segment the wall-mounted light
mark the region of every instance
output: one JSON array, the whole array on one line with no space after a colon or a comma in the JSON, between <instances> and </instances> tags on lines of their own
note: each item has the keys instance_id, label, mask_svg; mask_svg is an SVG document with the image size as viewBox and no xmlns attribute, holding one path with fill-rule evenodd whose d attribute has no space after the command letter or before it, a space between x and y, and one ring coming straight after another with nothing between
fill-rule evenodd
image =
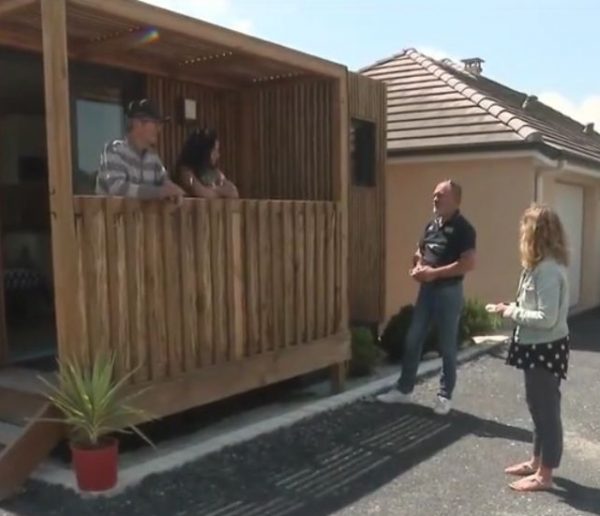
<instances>
[{"instance_id":1,"label":"wall-mounted light","mask_svg":"<svg viewBox=\"0 0 600 516\"><path fill-rule=\"evenodd\" d=\"M197 104L196 100L192 99L185 98L183 101L183 113L185 121L197 121Z\"/></svg>"}]
</instances>

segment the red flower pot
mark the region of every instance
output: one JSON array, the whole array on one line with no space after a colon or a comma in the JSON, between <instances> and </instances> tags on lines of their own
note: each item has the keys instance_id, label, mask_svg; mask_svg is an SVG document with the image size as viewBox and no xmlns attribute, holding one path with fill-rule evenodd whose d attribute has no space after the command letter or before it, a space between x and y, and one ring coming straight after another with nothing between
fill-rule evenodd
<instances>
[{"instance_id":1,"label":"red flower pot","mask_svg":"<svg viewBox=\"0 0 600 516\"><path fill-rule=\"evenodd\" d=\"M104 491L113 488L117 482L118 458L118 443L117 439L112 438L104 440L97 448L84 448L72 443L70 446L72 454L73 465L75 472L79 489L83 491Z\"/></svg>"}]
</instances>

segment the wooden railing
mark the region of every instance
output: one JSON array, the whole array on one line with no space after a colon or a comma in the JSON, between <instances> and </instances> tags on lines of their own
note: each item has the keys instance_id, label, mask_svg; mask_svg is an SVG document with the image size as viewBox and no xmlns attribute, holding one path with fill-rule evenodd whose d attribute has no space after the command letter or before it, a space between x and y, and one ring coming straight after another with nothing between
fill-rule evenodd
<instances>
[{"instance_id":1,"label":"wooden railing","mask_svg":"<svg viewBox=\"0 0 600 516\"><path fill-rule=\"evenodd\" d=\"M335 202L283 201L211 201L186 199L181 208L170 204L101 197L75 197L75 207L80 289L77 299L73 299L73 310L78 310L83 327L80 355L87 361L102 350L117 350L119 372L123 373L139 366L134 378L135 383L171 378L196 370L315 341L341 331L341 234L339 205Z\"/></svg>"}]
</instances>

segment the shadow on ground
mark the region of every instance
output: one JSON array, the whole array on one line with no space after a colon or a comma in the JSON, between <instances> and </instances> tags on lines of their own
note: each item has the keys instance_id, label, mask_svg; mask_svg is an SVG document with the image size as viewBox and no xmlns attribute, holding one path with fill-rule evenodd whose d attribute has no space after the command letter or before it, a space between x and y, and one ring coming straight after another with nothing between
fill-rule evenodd
<instances>
[{"instance_id":1,"label":"shadow on ground","mask_svg":"<svg viewBox=\"0 0 600 516\"><path fill-rule=\"evenodd\" d=\"M594 309L575 316L570 319L569 323L571 331L571 348L575 350L600 352L600 340L597 338L600 333L600 309Z\"/></svg>"},{"instance_id":2,"label":"shadow on ground","mask_svg":"<svg viewBox=\"0 0 600 516\"><path fill-rule=\"evenodd\" d=\"M551 491L555 494L560 501L579 511L583 514L587 514L600 515L600 489L596 487L590 487L584 486L570 480L559 477L555 477L555 484L556 488Z\"/></svg>"},{"instance_id":3,"label":"shadow on ground","mask_svg":"<svg viewBox=\"0 0 600 516\"><path fill-rule=\"evenodd\" d=\"M429 408L418 406L388 406L376 403L362 402L314 418L294 426L228 449L166 474L149 477L139 486L113 499L83 501L73 493L32 482L26 494L5 507L19 514L72 515L104 514L132 516L136 515L271 516L327 515L348 505L380 488L416 465L468 434L527 442L532 438L529 431L455 411L448 417L436 417ZM569 500L570 492L567 485L565 501Z\"/></svg>"}]
</instances>

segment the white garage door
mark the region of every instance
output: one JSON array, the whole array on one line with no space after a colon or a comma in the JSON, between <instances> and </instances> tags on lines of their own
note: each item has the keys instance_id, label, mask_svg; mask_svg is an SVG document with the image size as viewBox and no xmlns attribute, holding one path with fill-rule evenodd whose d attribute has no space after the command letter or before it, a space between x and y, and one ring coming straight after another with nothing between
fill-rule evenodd
<instances>
[{"instance_id":1,"label":"white garage door","mask_svg":"<svg viewBox=\"0 0 600 516\"><path fill-rule=\"evenodd\" d=\"M580 186L561 184L556 184L555 208L562 221L568 239L570 254L569 279L570 283L570 302L571 306L576 305L579 301L580 296L582 253L584 200L584 189Z\"/></svg>"}]
</instances>

